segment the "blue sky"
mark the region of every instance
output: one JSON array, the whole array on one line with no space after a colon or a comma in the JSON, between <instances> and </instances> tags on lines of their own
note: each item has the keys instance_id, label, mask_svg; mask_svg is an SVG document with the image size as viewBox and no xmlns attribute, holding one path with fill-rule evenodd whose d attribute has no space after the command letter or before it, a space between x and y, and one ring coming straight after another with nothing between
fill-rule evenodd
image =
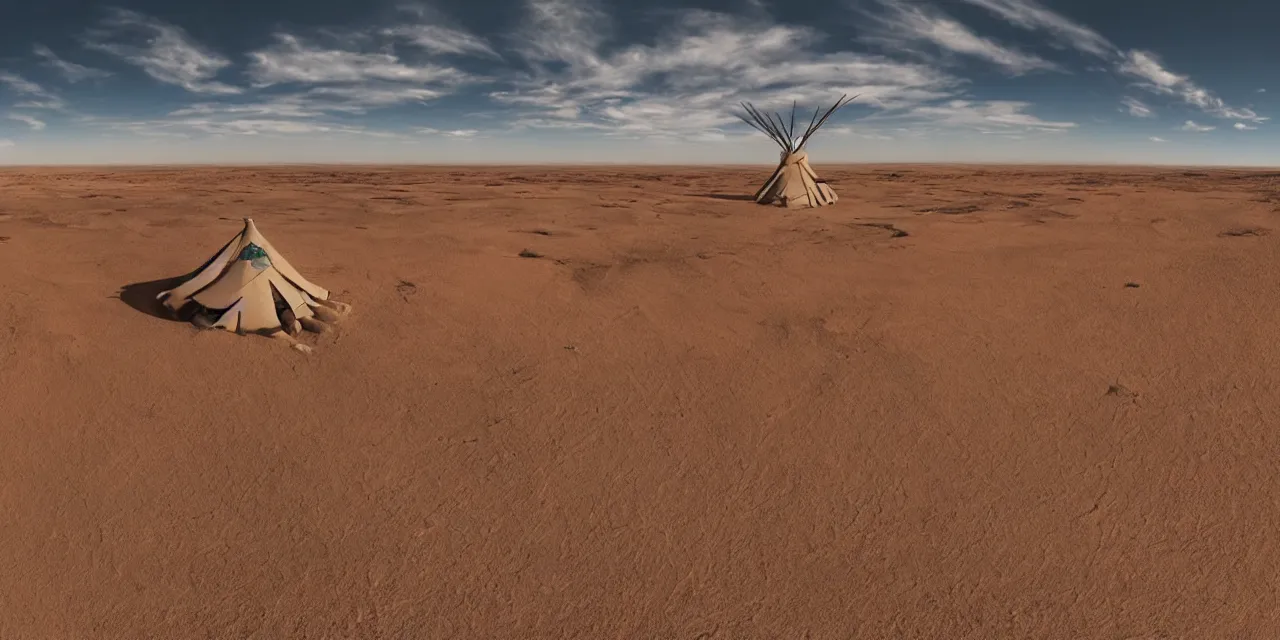
<instances>
[{"instance_id":1,"label":"blue sky","mask_svg":"<svg viewBox=\"0 0 1280 640\"><path fill-rule=\"evenodd\" d=\"M225 0L218 2L43 0L0 7L0 164L223 162L572 162L770 163L777 155L770 141L735 120L730 110L743 100L780 110L797 100L811 109L848 93L861 97L831 120L810 146L814 162L1046 162L1280 165L1280 139L1270 118L1280 41L1270 31L1280 8L1262 0L933 0L486 0L415 3L375 0Z\"/></svg>"}]
</instances>

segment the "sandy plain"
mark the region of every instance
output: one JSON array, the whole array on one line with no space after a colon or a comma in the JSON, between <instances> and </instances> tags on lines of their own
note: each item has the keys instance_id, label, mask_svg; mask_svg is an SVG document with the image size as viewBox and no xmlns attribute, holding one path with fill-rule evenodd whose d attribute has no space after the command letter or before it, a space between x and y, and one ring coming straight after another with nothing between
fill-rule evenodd
<instances>
[{"instance_id":1,"label":"sandy plain","mask_svg":"<svg viewBox=\"0 0 1280 640\"><path fill-rule=\"evenodd\" d=\"M842 198L834 208L788 211L745 201L770 168L642 167L275 167L3 169L0 180L0 638L1259 638L1280 630L1280 174L1257 171L1064 167L833 166L814 164ZM154 281L190 272L236 233L245 215L308 277L355 307L352 316L303 355L270 338L203 331L156 315Z\"/></svg>"}]
</instances>

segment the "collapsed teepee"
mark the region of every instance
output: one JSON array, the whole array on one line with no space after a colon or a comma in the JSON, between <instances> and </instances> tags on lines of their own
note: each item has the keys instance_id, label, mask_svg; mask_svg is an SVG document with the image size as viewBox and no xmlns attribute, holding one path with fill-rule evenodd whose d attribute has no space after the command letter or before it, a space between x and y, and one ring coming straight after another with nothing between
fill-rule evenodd
<instances>
[{"instance_id":1,"label":"collapsed teepee","mask_svg":"<svg viewBox=\"0 0 1280 640\"><path fill-rule=\"evenodd\" d=\"M817 108L810 124L799 138L795 134L795 105L794 101L789 126L779 113L766 114L747 102L741 103L747 115L735 114L739 119L768 136L782 148L780 163L770 178L754 195L754 200L761 204L779 204L788 208L815 207L833 204L838 200L836 194L813 170L809 164L804 147L813 134L821 127L832 114L855 99L846 94L820 117Z\"/></svg>"},{"instance_id":2,"label":"collapsed teepee","mask_svg":"<svg viewBox=\"0 0 1280 640\"><path fill-rule=\"evenodd\" d=\"M329 292L303 278L259 232L250 218L244 218L244 229L201 267L184 278L177 287L159 294L157 298L180 317L190 317L193 323L204 328L219 328L240 333L254 332L271 334L283 330L294 336L303 328L317 332L325 330L324 320L332 321L350 309L348 305L329 301Z\"/></svg>"}]
</instances>

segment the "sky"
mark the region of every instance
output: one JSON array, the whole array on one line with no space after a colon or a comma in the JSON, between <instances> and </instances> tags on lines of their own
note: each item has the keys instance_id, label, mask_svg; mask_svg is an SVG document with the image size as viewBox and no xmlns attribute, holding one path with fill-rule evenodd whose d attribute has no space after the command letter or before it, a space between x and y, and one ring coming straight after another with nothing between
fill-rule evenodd
<instances>
[{"instance_id":1,"label":"sky","mask_svg":"<svg viewBox=\"0 0 1280 640\"><path fill-rule=\"evenodd\" d=\"M808 146L813 164L855 162L1137 163L1280 166L1280 131L1271 120L1280 86L1273 82L1280 44L1272 31L1280 6L1267 0L439 0L424 2L396 0L120 0L44 0L0 3L0 164L307 163L775 163L778 147L733 115L742 101L789 116L793 101L809 114L847 94L859 97L833 117Z\"/></svg>"}]
</instances>

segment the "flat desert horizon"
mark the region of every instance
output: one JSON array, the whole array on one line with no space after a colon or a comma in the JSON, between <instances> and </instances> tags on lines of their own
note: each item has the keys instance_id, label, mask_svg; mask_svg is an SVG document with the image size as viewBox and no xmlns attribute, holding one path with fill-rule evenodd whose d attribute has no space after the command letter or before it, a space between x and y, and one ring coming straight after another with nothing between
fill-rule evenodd
<instances>
[{"instance_id":1,"label":"flat desert horizon","mask_svg":"<svg viewBox=\"0 0 1280 640\"><path fill-rule=\"evenodd\" d=\"M1276 629L1280 555L1280 304L1275 281L1280 255L1280 173L1215 168L813 165L841 198L831 208L786 210L749 201L770 167L300 167L0 168L0 582L0 638L1253 638ZM202 330L161 315L154 298L164 280L193 271L239 231L246 216L305 277L355 308L331 333L304 335L310 354L268 337Z\"/></svg>"}]
</instances>

